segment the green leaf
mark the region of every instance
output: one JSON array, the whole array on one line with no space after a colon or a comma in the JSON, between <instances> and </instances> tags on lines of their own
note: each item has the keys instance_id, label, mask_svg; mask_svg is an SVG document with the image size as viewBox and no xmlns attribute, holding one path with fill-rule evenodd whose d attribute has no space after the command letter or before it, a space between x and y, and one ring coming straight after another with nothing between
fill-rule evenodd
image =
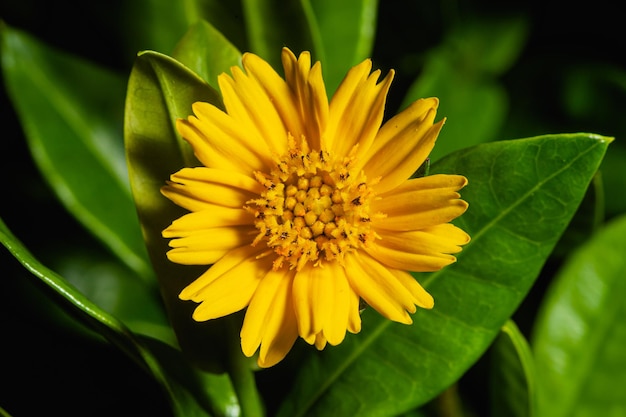
<instances>
[{"instance_id":1,"label":"green leaf","mask_svg":"<svg viewBox=\"0 0 626 417\"><path fill-rule=\"evenodd\" d=\"M504 73L512 66L522 52L529 34L529 22L527 18L521 15L505 17L500 15L496 18L482 17L475 17L455 26L449 35L445 47L458 63L464 67L464 71L480 73L487 75L496 76Z\"/></svg>"},{"instance_id":2,"label":"green leaf","mask_svg":"<svg viewBox=\"0 0 626 417\"><path fill-rule=\"evenodd\" d=\"M283 47L288 47L297 55L302 51L309 50L316 57L323 55L319 32L311 7L308 0L242 0L242 4L248 37L248 45L251 51L258 55L271 64L272 68L281 68L280 54Z\"/></svg>"},{"instance_id":3,"label":"green leaf","mask_svg":"<svg viewBox=\"0 0 626 417\"><path fill-rule=\"evenodd\" d=\"M205 21L200 21L193 25L177 45L172 55L177 60L208 82L211 87L218 90L217 76L224 72L228 72L232 66L241 66L241 53L218 31L210 24Z\"/></svg>"},{"instance_id":4,"label":"green leaf","mask_svg":"<svg viewBox=\"0 0 626 417\"><path fill-rule=\"evenodd\" d=\"M117 75L79 59L54 50L20 32L4 26L1 30L2 38L2 66L8 90L24 129L32 155L43 175L67 209L129 267L149 282L152 276L130 191L124 155L122 128L125 80Z\"/></svg>"},{"instance_id":5,"label":"green leaf","mask_svg":"<svg viewBox=\"0 0 626 417\"><path fill-rule=\"evenodd\" d=\"M197 101L209 102L217 106L222 105L219 95L205 81L173 58L153 52L146 52L139 55L131 73L127 95L125 129L126 149L133 192L149 253L158 278L168 313L183 352L191 363L201 369L220 374L228 368L243 413L247 415L262 415L262 407L254 382L252 371L252 361L241 353L239 332L242 322L242 314L237 314L224 318L201 323L192 320L192 313L196 306L194 302L183 302L177 297L181 290L205 271L207 266L194 267L170 262L165 255L169 249L167 240L160 234L172 221L185 214L185 210L179 207L161 195L160 189L171 175L184 167L201 165L193 156L191 147L177 134L174 124L176 120L192 114L192 104Z\"/></svg>"},{"instance_id":6,"label":"green leaf","mask_svg":"<svg viewBox=\"0 0 626 417\"><path fill-rule=\"evenodd\" d=\"M52 254L47 254L52 260L50 266L70 284L101 309L116 317L134 333L153 337L172 346L177 346L177 342L162 305L161 298L156 288L146 289L145 285L132 277L132 272L110 257L81 248L71 247L63 247Z\"/></svg>"},{"instance_id":7,"label":"green leaf","mask_svg":"<svg viewBox=\"0 0 626 417\"><path fill-rule=\"evenodd\" d=\"M187 212L161 195L160 190L172 174L184 167L199 166L191 148L176 132L175 120L192 114L192 103L200 100L221 106L219 94L199 77L174 59L155 52L144 52L138 56L129 79L126 107L125 134L127 156L133 193L149 254L158 279L168 313L182 349L192 361L202 368L221 373L227 361L227 351L231 348L229 340L231 321L240 319L236 317L202 323L195 322L191 319L195 303L183 302L177 297L181 290L205 271L205 266L198 267L179 265L169 261L165 255L169 249L167 240L160 233L174 220Z\"/></svg>"},{"instance_id":8,"label":"green leaf","mask_svg":"<svg viewBox=\"0 0 626 417\"><path fill-rule=\"evenodd\" d=\"M609 223L581 248L572 254L549 288L540 309L533 333L532 344L536 359L539 386L540 416L558 417L599 416L617 416L626 414L626 398L623 393L626 381L626 305L623 298L626 293L626 260L624 256L626 245L626 216L622 215Z\"/></svg>"},{"instance_id":9,"label":"green leaf","mask_svg":"<svg viewBox=\"0 0 626 417\"><path fill-rule=\"evenodd\" d=\"M350 68L359 63L370 56L372 52L376 29L378 6L378 0L345 0L341 1L329 0L315 0L310 3L316 18L319 29L323 51L323 57L318 53L316 59L323 60L324 78L328 94L330 97Z\"/></svg>"},{"instance_id":10,"label":"green leaf","mask_svg":"<svg viewBox=\"0 0 626 417\"><path fill-rule=\"evenodd\" d=\"M502 328L491 349L491 369L490 388L491 416L524 417L536 416L536 374L534 360L527 341L513 321L509 320Z\"/></svg>"},{"instance_id":11,"label":"green leaf","mask_svg":"<svg viewBox=\"0 0 626 417\"><path fill-rule=\"evenodd\" d=\"M0 416L3 417L11 417L11 415L5 410L0 406Z\"/></svg>"},{"instance_id":12,"label":"green leaf","mask_svg":"<svg viewBox=\"0 0 626 417\"><path fill-rule=\"evenodd\" d=\"M227 415L238 407L228 378L199 373L188 365L179 352L167 345L154 339L137 337L119 320L97 306L59 275L40 263L11 232L0 218L0 241L32 275L34 281L71 316L105 338L131 358L136 364L155 378L161 385L168 396L175 416L184 417L190 416L207 417L212 413L219 415Z\"/></svg>"},{"instance_id":13,"label":"green leaf","mask_svg":"<svg viewBox=\"0 0 626 417\"><path fill-rule=\"evenodd\" d=\"M170 346L148 338L142 338L141 341L155 358L157 358L167 382L174 409L175 417L187 417L191 416L204 417L236 417L244 415L228 374L215 374L200 371L189 363L179 350L175 350Z\"/></svg>"},{"instance_id":14,"label":"green leaf","mask_svg":"<svg viewBox=\"0 0 626 417\"><path fill-rule=\"evenodd\" d=\"M368 308L364 313L362 332L319 354L313 352L303 365L292 390L281 408L279 416L357 415L362 416L395 415L425 403L456 381L485 351L528 292L559 237L572 217L601 161L611 139L589 134L549 136L484 144L452 154L432 166L431 173L453 173L465 175L470 183L461 193L471 207L456 223L472 236L472 240L458 256L458 262L435 273L416 274L419 281L435 296L434 310L420 310L413 316L414 324L406 326L386 320Z\"/></svg>"}]
</instances>

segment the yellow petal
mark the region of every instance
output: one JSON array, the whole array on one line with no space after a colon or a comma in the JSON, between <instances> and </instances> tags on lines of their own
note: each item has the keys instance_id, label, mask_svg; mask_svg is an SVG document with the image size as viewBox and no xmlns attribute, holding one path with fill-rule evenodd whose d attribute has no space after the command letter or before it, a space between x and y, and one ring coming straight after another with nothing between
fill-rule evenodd
<instances>
[{"instance_id":1,"label":"yellow petal","mask_svg":"<svg viewBox=\"0 0 626 417\"><path fill-rule=\"evenodd\" d=\"M240 335L241 335L242 351L246 356L251 357L257 350L264 336L266 319L273 305L274 299L279 286L282 280L290 278L286 276L286 271L282 270L276 271L270 269L266 274L257 289L246 312Z\"/></svg>"},{"instance_id":2,"label":"yellow petal","mask_svg":"<svg viewBox=\"0 0 626 417\"><path fill-rule=\"evenodd\" d=\"M407 311L412 313L416 311L412 296L408 291L387 268L365 253L361 253L357 256L352 254L345 257L346 273L351 286L365 301L382 315L391 320L406 324L411 324L412 320Z\"/></svg>"},{"instance_id":3,"label":"yellow petal","mask_svg":"<svg viewBox=\"0 0 626 417\"><path fill-rule=\"evenodd\" d=\"M425 272L436 271L456 261L455 257L449 254L461 252L461 246L469 242L470 238L466 233L452 224L447 223L416 231L402 232L379 231L380 239L365 249L370 255L389 267L418 272Z\"/></svg>"},{"instance_id":4,"label":"yellow petal","mask_svg":"<svg viewBox=\"0 0 626 417\"><path fill-rule=\"evenodd\" d=\"M367 253L382 263L390 267L395 268L418 272L430 272L439 270L457 260L454 256L447 254L431 254L413 253L398 251L392 249L381 245L376 244L366 249Z\"/></svg>"},{"instance_id":5,"label":"yellow petal","mask_svg":"<svg viewBox=\"0 0 626 417\"><path fill-rule=\"evenodd\" d=\"M203 167L197 168L185 168L172 175L168 185L161 189L161 193L178 205L190 211L212 210L216 205L240 209L250 200L257 197L265 189L252 176Z\"/></svg>"},{"instance_id":6,"label":"yellow petal","mask_svg":"<svg viewBox=\"0 0 626 417\"><path fill-rule=\"evenodd\" d=\"M255 131L250 130L236 119L211 104L203 102L197 102L192 105L195 116L190 116L186 119L178 119L176 125L178 131L182 137L190 143L197 158L207 167L242 173L247 173L269 167L271 162L271 156L262 140Z\"/></svg>"},{"instance_id":7,"label":"yellow petal","mask_svg":"<svg viewBox=\"0 0 626 417\"><path fill-rule=\"evenodd\" d=\"M273 326L267 331L259 353L258 363L259 367L264 368L272 367L282 360L291 349L297 338L297 325L294 313L290 305L279 305L285 309L273 311L268 325Z\"/></svg>"},{"instance_id":8,"label":"yellow petal","mask_svg":"<svg viewBox=\"0 0 626 417\"><path fill-rule=\"evenodd\" d=\"M320 268L313 267L311 263L307 263L301 271L297 272L294 278L293 287L294 310L298 321L299 335L306 340L320 332L323 326L330 314L330 307L333 296L331 279L327 273Z\"/></svg>"},{"instance_id":9,"label":"yellow petal","mask_svg":"<svg viewBox=\"0 0 626 417\"><path fill-rule=\"evenodd\" d=\"M323 329L323 333L329 344L335 346L339 344L344 340L347 328L349 327L349 318L351 313L359 315L358 308L358 297L350 287L343 267L336 262L331 262L324 266L328 270L327 273L332 277L333 289L332 287L334 301L331 307L331 312ZM356 305L352 304L351 298L356 298ZM354 312L349 310L354 307Z\"/></svg>"},{"instance_id":10,"label":"yellow petal","mask_svg":"<svg viewBox=\"0 0 626 417\"><path fill-rule=\"evenodd\" d=\"M412 179L372 202L371 207L374 212L381 212L385 214L385 218L376 219L374 224L377 229L391 229L397 231L417 230L448 222L464 213L469 205L461 199L458 190L468 183L464 176L439 174L430 176Z\"/></svg>"},{"instance_id":11,"label":"yellow petal","mask_svg":"<svg viewBox=\"0 0 626 417\"><path fill-rule=\"evenodd\" d=\"M321 332L317 334L315 340L315 347L320 351L324 349L328 341L327 340L325 337L324 333Z\"/></svg>"},{"instance_id":12,"label":"yellow petal","mask_svg":"<svg viewBox=\"0 0 626 417\"><path fill-rule=\"evenodd\" d=\"M228 252L245 244L251 244L255 236L256 230L253 226L235 226L231 227L221 227L194 231L186 236L176 239L171 240L168 245L174 249L167 252L167 257L173 262L188 265L207 265L215 263Z\"/></svg>"},{"instance_id":13,"label":"yellow petal","mask_svg":"<svg viewBox=\"0 0 626 417\"><path fill-rule=\"evenodd\" d=\"M214 205L210 209L189 213L175 220L169 227L164 230L162 234L164 238L183 237L188 236L200 230L206 230L217 227L221 227L250 225L254 224L254 215L242 208L234 208Z\"/></svg>"},{"instance_id":14,"label":"yellow petal","mask_svg":"<svg viewBox=\"0 0 626 417\"><path fill-rule=\"evenodd\" d=\"M322 68L320 63L316 62L311 69L309 76L307 85L309 93L307 97L300 97L301 102L306 99L308 108L308 112L303 114L303 120L308 121L305 124L306 136L309 140L310 148L315 149L322 149L322 139L327 127L329 115L329 105L324 82L322 75Z\"/></svg>"},{"instance_id":15,"label":"yellow petal","mask_svg":"<svg viewBox=\"0 0 626 417\"><path fill-rule=\"evenodd\" d=\"M293 307L292 289L293 271L283 269L278 271L270 270L262 280L253 296L245 316L241 332L242 347L243 353L247 356L252 356L259 346L261 346L258 363L262 367L270 367L277 363L284 358L293 345L298 335L297 324Z\"/></svg>"},{"instance_id":16,"label":"yellow petal","mask_svg":"<svg viewBox=\"0 0 626 417\"><path fill-rule=\"evenodd\" d=\"M324 143L329 150L333 151L335 155L342 156L347 155L357 143L361 147L367 149L375 138L382 121L387 93L394 75L392 70L379 84L377 81L380 75L380 69L370 74L372 66L371 60L367 60L352 68L339 86L330 103L328 124L324 139Z\"/></svg>"},{"instance_id":17,"label":"yellow petal","mask_svg":"<svg viewBox=\"0 0 626 417\"><path fill-rule=\"evenodd\" d=\"M380 182L374 187L377 192L383 193L396 187L409 178L413 173L425 160L432 150L444 120L433 125L439 99L431 98L416 101L406 109L392 118L383 125L366 154L357 161L356 169L362 168L366 174L368 178L381 178Z\"/></svg>"},{"instance_id":18,"label":"yellow petal","mask_svg":"<svg viewBox=\"0 0 626 417\"><path fill-rule=\"evenodd\" d=\"M311 68L311 58L309 52L302 52L298 59L288 48L284 48L281 55L286 81L290 88L299 118L303 121L302 133L306 137L311 149L322 150L321 138L326 128L329 110L328 100L322 75L321 65L318 61ZM300 138L298 131L292 131L292 137Z\"/></svg>"},{"instance_id":19,"label":"yellow petal","mask_svg":"<svg viewBox=\"0 0 626 417\"><path fill-rule=\"evenodd\" d=\"M419 230L404 232L397 232L381 230L379 232L381 239L376 241L380 245L389 247L395 250L408 252L421 253L457 253L461 251L461 246L467 244L470 240L470 236L461 229L449 223L445 223Z\"/></svg>"},{"instance_id":20,"label":"yellow petal","mask_svg":"<svg viewBox=\"0 0 626 417\"><path fill-rule=\"evenodd\" d=\"M275 153L282 154L287 151L287 137L288 127L284 124L280 113L274 104L274 95L281 91L272 91L270 96L266 90L256 81L243 72L239 67L233 67L231 71L232 77L222 73L218 78L219 85L223 96L225 107L229 116L248 133L249 137L243 139L252 145L264 150L269 149L269 154ZM258 76L274 77L275 71L268 65L255 65L259 62L246 53L243 59L246 69L253 72L258 71ZM289 94L281 99L290 99ZM284 89L283 94L288 93Z\"/></svg>"},{"instance_id":21,"label":"yellow petal","mask_svg":"<svg viewBox=\"0 0 626 417\"><path fill-rule=\"evenodd\" d=\"M286 130L294 137L300 138L307 131L304 122L308 118L303 118L301 111L299 111L298 97L293 95L292 89L288 83L276 73L266 61L256 55L247 52L243 57L243 65L251 81L257 83L257 88L262 89L267 97L271 102L281 120ZM272 145L277 149L283 149L277 153L283 154L286 149L287 141L282 141L281 143Z\"/></svg>"},{"instance_id":22,"label":"yellow petal","mask_svg":"<svg viewBox=\"0 0 626 417\"><path fill-rule=\"evenodd\" d=\"M351 286L349 293L349 306L348 317L347 330L354 334L358 334L361 330L360 299L359 295L355 291ZM347 273L346 278L347 280Z\"/></svg>"},{"instance_id":23,"label":"yellow petal","mask_svg":"<svg viewBox=\"0 0 626 417\"><path fill-rule=\"evenodd\" d=\"M220 276L204 287L194 295L193 301L201 303L196 308L193 314L193 319L197 321L204 321L221 317L240 311L248 305L258 285L271 267L271 262L267 259L256 260L253 258L249 258L238 265Z\"/></svg>"},{"instance_id":24,"label":"yellow petal","mask_svg":"<svg viewBox=\"0 0 626 417\"><path fill-rule=\"evenodd\" d=\"M390 272L395 275L399 282L413 295L414 299L414 303L421 308L430 309L434 308L434 300L431 294L428 293L417 281L414 277L402 270L398 270L390 269Z\"/></svg>"},{"instance_id":25,"label":"yellow petal","mask_svg":"<svg viewBox=\"0 0 626 417\"><path fill-rule=\"evenodd\" d=\"M202 292L205 287L221 276L228 273L234 269L239 268L242 263L249 263L259 261L255 258L266 248L260 248L249 245L245 245L228 252L225 255L203 274L180 292L179 298L183 300L199 300L198 295ZM270 259L260 258L266 262L270 263ZM258 267L264 263L254 264Z\"/></svg>"}]
</instances>

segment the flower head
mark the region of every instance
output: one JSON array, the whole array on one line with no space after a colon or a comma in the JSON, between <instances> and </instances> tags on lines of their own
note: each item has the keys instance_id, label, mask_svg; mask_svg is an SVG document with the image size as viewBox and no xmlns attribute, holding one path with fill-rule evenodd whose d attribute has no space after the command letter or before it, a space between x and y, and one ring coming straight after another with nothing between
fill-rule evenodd
<instances>
[{"instance_id":1,"label":"flower head","mask_svg":"<svg viewBox=\"0 0 626 417\"><path fill-rule=\"evenodd\" d=\"M247 308L241 332L242 351L250 357L260 348L258 362L261 367L269 367L283 359L299 336L319 349L341 343L347 331L357 334L361 327L359 308L361 299L388 319L409 324L416 307L433 308L433 297L406 271L435 271L455 261L454 256L470 238L464 231L449 223L468 208L457 192L468 182L460 175L437 175L408 179L430 154L444 120L434 123L438 100L434 98L419 100L381 126L387 93L393 77L393 70L379 82L380 71L372 71L370 59L351 69L329 102L326 94L319 61L312 66L309 52L303 52L298 58L286 47L282 52L284 80L260 57L248 53L243 56L243 70L234 66L231 75L223 74L218 78L225 110L201 101L193 105L194 116L177 122L178 131L190 143L203 167L180 169L162 190L166 197L191 212L174 221L162 234L171 239L168 259L179 264L213 265L179 294L181 299L199 303L192 317L199 322L218 318Z\"/></svg>"}]
</instances>

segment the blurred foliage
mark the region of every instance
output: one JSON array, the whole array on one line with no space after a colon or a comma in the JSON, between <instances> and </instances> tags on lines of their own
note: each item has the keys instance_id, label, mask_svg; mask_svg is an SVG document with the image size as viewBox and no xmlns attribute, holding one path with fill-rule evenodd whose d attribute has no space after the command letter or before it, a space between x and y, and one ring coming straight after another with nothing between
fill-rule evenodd
<instances>
[{"instance_id":1,"label":"blurred foliage","mask_svg":"<svg viewBox=\"0 0 626 417\"><path fill-rule=\"evenodd\" d=\"M438 379L441 390L459 378L458 384L422 408L406 412L405 416L454 416L609 415L625 411L615 375L626 375L623 347L624 243L624 215L626 211L626 122L626 55L621 37L619 5L605 1L592 7L539 2L442 1L438 2L350 0L337 7L332 0L289 2L290 8L269 0L164 2L158 0L45 2L41 0L11 0L0 3L3 65L5 69L0 107L4 129L1 143L6 177L0 215L17 239L2 225L1 234L15 244L11 252L0 250L1 282L0 326L3 330L0 374L7 383L0 393L0 409L17 416L56 412L66 415L184 415L230 415L239 408L229 380L190 370L179 356L142 242L137 219L123 214L133 209L121 141L127 80L138 62L154 72L145 72L158 84L166 59L149 52L137 60L138 51L152 50L175 57L209 82L205 90L192 92L210 97L216 74L238 61L240 51L255 50L275 61L286 36L294 50L311 49L315 59L322 59L330 93L349 66L370 55L376 68L397 70L386 111L390 116L417 97L434 95L441 98L440 117L448 117L434 154L432 171L460 172L479 182L495 164L504 172L517 166L512 188L532 184L525 192L543 194L543 200L524 200L526 218L489 220L495 206L521 204L508 198L492 202L481 187L467 188L467 199L482 210L472 211L473 241L464 258L482 274L498 275L499 292L480 287L452 269L450 284L432 277L432 290L452 300L461 291L473 291L477 305L470 319L476 327L448 324L448 334L464 334L463 344L447 343L434 322L419 320L439 355L426 356L424 364L412 364L411 372L420 373L429 364L462 354L464 367L450 364L449 375L410 375ZM269 412L323 414L325 404L336 405L333 395L374 403L379 393L366 389L354 396L349 381L363 381L366 376L395 379L376 361L403 353L403 349L371 340L372 347L364 350L354 339L325 354L322 362L309 358L300 374L292 370L305 356L299 345L277 369L255 374ZM591 132L615 137L596 175L593 163L572 166L563 182L536 149L574 159L593 143L591 136L573 135L577 143L555 147L522 141L516 151L497 143L478 146L473 160L448 153L482 143L563 132ZM507 247L502 235L526 224L547 258L519 265L506 254L523 252L525 237ZM423 393L407 377L382 394L396 399L387 412L404 411ZM499 328L484 317L496 306L516 320L507 323L490 351L482 357L469 357L487 346ZM366 320L376 334L383 332L399 344L413 343L410 336L371 315ZM42 137L51 134L40 127L53 122L64 146L50 148ZM89 187L65 185L80 176L87 165L90 169ZM202 52L208 59L196 61L194 52L210 41L224 46ZM198 86L198 80L180 71L175 61L171 67L189 86ZM540 211L559 223L550 230L541 227ZM54 279L33 286L29 270ZM58 306L66 304L86 314L77 319ZM342 369L344 380L329 378L325 368ZM363 360L359 367L345 361L346 352ZM164 99L166 112L181 115L169 105L181 102ZM156 358L165 357L175 368L161 368ZM519 308L515 308L538 274L539 278ZM447 314L462 316L454 305L444 306ZM576 193L593 177L585 197ZM193 386L211 386L209 392L194 392ZM555 240L573 215L573 220L559 241ZM93 107L76 111L76 103L88 103ZM333 386L331 394L311 388ZM98 116L90 121L80 118L84 113ZM36 94L59 89L59 95ZM21 399L28 392L38 401ZM97 185L113 181L118 188ZM171 145L167 128L163 143ZM90 99L86 92L102 91ZM85 299L71 298L78 291ZM486 324L491 333L479 332Z\"/></svg>"}]
</instances>

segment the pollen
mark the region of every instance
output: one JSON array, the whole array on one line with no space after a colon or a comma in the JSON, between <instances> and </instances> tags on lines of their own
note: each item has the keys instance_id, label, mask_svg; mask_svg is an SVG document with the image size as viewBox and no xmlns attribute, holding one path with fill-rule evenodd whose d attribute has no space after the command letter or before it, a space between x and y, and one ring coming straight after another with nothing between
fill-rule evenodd
<instances>
[{"instance_id":1,"label":"pollen","mask_svg":"<svg viewBox=\"0 0 626 417\"><path fill-rule=\"evenodd\" d=\"M274 157L274 167L269 173L255 172L254 177L265 188L258 198L247 202L245 208L255 215L255 224L258 234L251 245L265 244L268 248L264 255L275 253L276 257L272 267L277 270L287 265L292 269L300 270L309 262L320 267L324 261L337 261L342 264L346 254L368 245L378 237L371 226L371 217L385 217L381 213L370 214L370 203L375 196L363 172L353 172L354 152L338 160L325 150L309 150L306 139L298 142L290 136L288 150L285 155Z\"/></svg>"}]
</instances>

